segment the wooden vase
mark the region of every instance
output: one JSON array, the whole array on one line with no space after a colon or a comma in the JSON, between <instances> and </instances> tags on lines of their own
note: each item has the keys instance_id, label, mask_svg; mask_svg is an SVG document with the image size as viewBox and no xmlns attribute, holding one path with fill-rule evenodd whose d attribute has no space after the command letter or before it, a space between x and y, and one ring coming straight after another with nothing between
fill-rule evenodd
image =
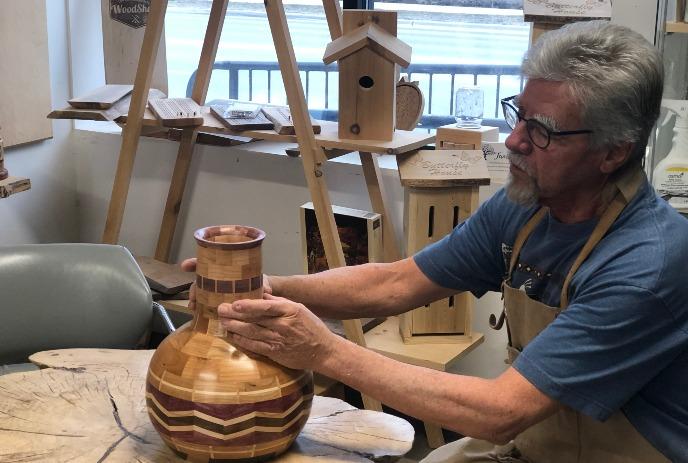
<instances>
[{"instance_id":1,"label":"wooden vase","mask_svg":"<svg viewBox=\"0 0 688 463\"><path fill-rule=\"evenodd\" d=\"M312 372L288 369L263 357L249 355L230 344L225 330L218 321L217 308L219 304L247 298L263 298L261 245L266 233L255 228L240 226L215 226L197 230L194 235L198 245L197 253L196 308L193 320L163 340L153 356L148 370L146 399L150 419L165 442L181 456L196 461L263 461L282 453L291 445L307 421L313 396Z\"/></svg>"}]
</instances>

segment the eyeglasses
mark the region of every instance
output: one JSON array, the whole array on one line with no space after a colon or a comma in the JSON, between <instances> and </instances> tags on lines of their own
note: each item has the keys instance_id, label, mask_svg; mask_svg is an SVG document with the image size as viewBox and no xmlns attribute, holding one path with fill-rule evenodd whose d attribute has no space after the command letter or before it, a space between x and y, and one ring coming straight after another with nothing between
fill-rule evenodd
<instances>
[{"instance_id":1,"label":"eyeglasses","mask_svg":"<svg viewBox=\"0 0 688 463\"><path fill-rule=\"evenodd\" d=\"M525 121L527 132L532 143L536 146L542 149L547 148L550 143L552 136L563 136L589 133L593 133L593 130L555 131L551 130L538 120L525 118L520 115L518 109L509 101L514 101L518 95L516 95L502 99L501 102L505 121L510 128L514 129L518 122Z\"/></svg>"}]
</instances>

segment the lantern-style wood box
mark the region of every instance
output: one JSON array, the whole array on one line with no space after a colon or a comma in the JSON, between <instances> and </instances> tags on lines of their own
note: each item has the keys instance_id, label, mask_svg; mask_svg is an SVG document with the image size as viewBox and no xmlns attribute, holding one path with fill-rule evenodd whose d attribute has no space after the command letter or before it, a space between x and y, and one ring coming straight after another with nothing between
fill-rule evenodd
<instances>
[{"instance_id":1,"label":"lantern-style wood box","mask_svg":"<svg viewBox=\"0 0 688 463\"><path fill-rule=\"evenodd\" d=\"M346 10L343 13L343 35L327 45L323 60L326 65L338 60L339 74L339 125L338 134L341 139L393 140L395 124L397 65L406 67L410 64L411 48L396 37L397 31L397 13L392 11Z\"/></svg>"},{"instance_id":2,"label":"lantern-style wood box","mask_svg":"<svg viewBox=\"0 0 688 463\"><path fill-rule=\"evenodd\" d=\"M347 265L357 265L369 262L382 262L382 216L376 213L332 205L332 209L340 237ZM313 205L310 201L300 207L300 215L304 273L316 273L328 269L327 263Z\"/></svg>"},{"instance_id":3,"label":"lantern-style wood box","mask_svg":"<svg viewBox=\"0 0 688 463\"><path fill-rule=\"evenodd\" d=\"M490 184L490 177L482 152L478 150L422 150L398 159L400 178L405 191L404 225L407 255L411 256L426 246L440 240L471 215L478 207L478 186ZM472 314L474 298L470 293L465 292L458 295L436 301L426 306L415 309L400 316L400 333L405 343L443 343L462 342L471 337Z\"/></svg>"}]
</instances>

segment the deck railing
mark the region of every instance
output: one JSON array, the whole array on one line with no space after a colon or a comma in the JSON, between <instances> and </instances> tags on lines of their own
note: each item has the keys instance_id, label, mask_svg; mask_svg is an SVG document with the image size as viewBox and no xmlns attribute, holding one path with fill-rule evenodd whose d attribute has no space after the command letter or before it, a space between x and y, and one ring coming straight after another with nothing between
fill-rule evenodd
<instances>
[{"instance_id":1,"label":"deck railing","mask_svg":"<svg viewBox=\"0 0 688 463\"><path fill-rule=\"evenodd\" d=\"M520 75L520 67L515 65L452 64L412 64L407 68L402 69L401 74L406 76L411 80L419 80L427 104L419 128L431 129L454 122L453 111L454 102L452 97L456 86L470 84L480 84L484 89L487 102L485 106L484 124L498 126L502 130L507 130L501 115L499 100L509 95L503 94L505 77L511 81L506 92L518 93L523 87L523 79ZM279 91L279 98L283 99L283 88L272 84L276 80L281 83L281 77L278 62L228 61L218 61L213 64L213 71L226 71L228 75L228 86L226 98L232 99L253 100L258 92L264 100L267 95L267 103L273 103ZM313 117L325 120L337 120L336 104L331 96L336 94L338 74L337 64L326 65L321 62L303 62L298 64L307 101L314 97L312 88L317 86L319 92L325 92L318 96L321 108L309 108ZM195 71L188 80L186 94L190 97L196 75ZM319 85L311 85L316 78Z\"/></svg>"}]
</instances>

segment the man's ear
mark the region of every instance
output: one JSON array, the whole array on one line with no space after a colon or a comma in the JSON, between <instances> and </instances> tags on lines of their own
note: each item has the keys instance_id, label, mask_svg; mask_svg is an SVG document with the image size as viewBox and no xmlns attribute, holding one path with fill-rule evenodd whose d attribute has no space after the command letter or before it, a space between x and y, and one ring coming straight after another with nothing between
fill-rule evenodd
<instances>
[{"instance_id":1,"label":"man's ear","mask_svg":"<svg viewBox=\"0 0 688 463\"><path fill-rule=\"evenodd\" d=\"M629 142L626 142L619 145L608 148L601 162L600 167L601 172L605 174L610 174L614 172L627 162L631 154L634 144Z\"/></svg>"}]
</instances>

